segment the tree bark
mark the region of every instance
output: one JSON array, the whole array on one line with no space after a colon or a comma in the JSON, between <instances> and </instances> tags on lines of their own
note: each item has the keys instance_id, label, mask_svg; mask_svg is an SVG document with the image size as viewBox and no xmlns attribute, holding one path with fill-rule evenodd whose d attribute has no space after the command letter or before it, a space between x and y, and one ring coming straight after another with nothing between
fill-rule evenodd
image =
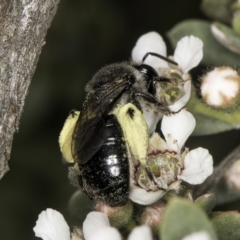
<instances>
[{"instance_id":1,"label":"tree bark","mask_svg":"<svg viewBox=\"0 0 240 240\"><path fill-rule=\"evenodd\" d=\"M28 89L38 61L42 47L45 43L45 38L47 31L56 12L58 4L60 0L0 0L0 180L9 169L8 165L14 133L18 130L19 122L23 109Z\"/></svg>"}]
</instances>

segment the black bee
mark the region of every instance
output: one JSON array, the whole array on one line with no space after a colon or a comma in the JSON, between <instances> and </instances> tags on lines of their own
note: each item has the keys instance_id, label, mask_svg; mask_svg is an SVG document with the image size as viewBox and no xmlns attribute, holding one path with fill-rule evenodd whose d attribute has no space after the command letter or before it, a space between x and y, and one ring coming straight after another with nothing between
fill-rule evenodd
<instances>
[{"instance_id":1,"label":"black bee","mask_svg":"<svg viewBox=\"0 0 240 240\"><path fill-rule=\"evenodd\" d=\"M129 104L125 112L126 117L133 123L139 118L145 118L144 123L148 129L150 124L148 118L156 118L158 121L162 113L169 114L169 108L160 102L156 95L157 91L156 82L169 81L164 77L160 77L154 68L143 63L139 64L132 62L122 62L106 66L99 70L88 83L85 88L86 93L86 98L83 104L81 112L78 118L75 122L75 126L72 130L71 151L72 157L79 167L78 181L80 186L90 199L101 200L112 207L124 205L128 201L129 187L129 177L130 179L128 153L131 148L131 142L124 133L125 125L114 112L120 108ZM164 59L169 62L176 64L176 63L157 54L153 53L147 53L143 60L150 54ZM146 134L143 140L148 143L148 130ZM135 131L139 131L140 127L135 127ZM156 129L153 128L150 133Z\"/></svg>"}]
</instances>

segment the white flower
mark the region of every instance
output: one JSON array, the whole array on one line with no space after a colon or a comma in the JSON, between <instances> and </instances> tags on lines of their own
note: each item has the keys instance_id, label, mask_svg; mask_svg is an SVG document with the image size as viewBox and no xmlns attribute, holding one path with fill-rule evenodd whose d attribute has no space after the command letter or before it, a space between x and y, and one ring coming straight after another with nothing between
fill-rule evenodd
<instances>
[{"instance_id":1,"label":"white flower","mask_svg":"<svg viewBox=\"0 0 240 240\"><path fill-rule=\"evenodd\" d=\"M121 236L117 229L110 226L110 224L107 215L103 213L99 212L90 212L87 216L83 224L83 232L85 240L110 240L114 239L117 240L121 240Z\"/></svg>"},{"instance_id":2,"label":"white flower","mask_svg":"<svg viewBox=\"0 0 240 240\"><path fill-rule=\"evenodd\" d=\"M179 81L179 89L180 86L184 92L183 96L179 96L179 98L173 104L169 104L169 108L172 112L176 112L185 106L188 101L190 97L191 91L191 86L190 77L188 73L191 69L197 66L200 62L203 56L203 42L199 38L192 36L186 36L179 41L175 50L174 54L173 59L178 64L177 68L175 65L169 64L166 61L154 56L150 55L145 59L144 63L148 64L157 70L160 76L164 75L169 78L173 78L171 70L178 74L184 83L183 88L181 86L183 82ZM158 33L154 32L150 32L141 36L138 40L135 46L132 51L132 59L137 62L142 62L144 56L149 52L156 53L165 57L167 56L166 51L166 46L162 38ZM176 75L173 74L175 78Z\"/></svg>"},{"instance_id":3,"label":"white flower","mask_svg":"<svg viewBox=\"0 0 240 240\"><path fill-rule=\"evenodd\" d=\"M128 238L128 240L151 240L153 239L152 236L151 232L150 227L146 225L141 225L143 226L135 227L133 230L130 234Z\"/></svg>"},{"instance_id":4,"label":"white flower","mask_svg":"<svg viewBox=\"0 0 240 240\"><path fill-rule=\"evenodd\" d=\"M169 190L179 190L181 181L182 180L193 185L202 183L206 178L212 174L213 170L213 162L212 157L207 150L203 148L199 148L189 151L187 149L183 150L183 147L186 141L194 129L196 123L192 114L183 109L179 113L168 116L164 115L162 120L161 129L164 136L164 140L156 133L151 137L147 160L147 166L151 169L151 165L156 173L151 172L155 181L154 182L158 187L154 188L154 186L150 185L146 175L141 174L139 179L135 179L135 182L131 182L130 193L129 197L132 201L142 205L148 205L152 204L161 198ZM155 170L159 167L159 171ZM137 178L138 174L134 177Z\"/></svg>"},{"instance_id":5,"label":"white flower","mask_svg":"<svg viewBox=\"0 0 240 240\"><path fill-rule=\"evenodd\" d=\"M33 229L35 233L36 236L41 238L44 240L70 240L70 232L69 227L66 222L62 215L59 212L52 209L47 209L46 211L42 211L38 217L38 219L36 223L36 225Z\"/></svg>"},{"instance_id":6,"label":"white flower","mask_svg":"<svg viewBox=\"0 0 240 240\"><path fill-rule=\"evenodd\" d=\"M163 56L166 56L166 45L161 36L156 32L150 32L141 36L137 41L135 46L132 51L132 59L136 62L142 62L143 58L144 57L146 53L151 52L157 53ZM168 64L166 61L154 56L149 55L146 59L144 63L145 63L151 66L157 70L159 67L168 68Z\"/></svg>"},{"instance_id":7,"label":"white flower","mask_svg":"<svg viewBox=\"0 0 240 240\"><path fill-rule=\"evenodd\" d=\"M199 64L203 56L203 43L199 38L192 36L187 36L183 38L177 43L177 46L174 53L174 59L178 64L183 73L186 73Z\"/></svg>"},{"instance_id":8,"label":"white flower","mask_svg":"<svg viewBox=\"0 0 240 240\"><path fill-rule=\"evenodd\" d=\"M120 234L117 229L110 226L108 218L106 214L99 212L90 212L87 216L83 224L83 232L85 240L121 240L122 238ZM151 231L149 227L145 225L139 227L137 227L131 232L128 238L128 240L152 240L152 236Z\"/></svg>"},{"instance_id":9,"label":"white flower","mask_svg":"<svg viewBox=\"0 0 240 240\"><path fill-rule=\"evenodd\" d=\"M195 127L195 120L191 113L183 109L179 113L168 116L163 117L161 129L166 140L167 146L166 150L175 152L179 155L183 146ZM198 148L187 153L182 160L183 162L183 169L181 173L178 177L178 179L181 179L191 184L201 184L206 178L212 174L213 170L213 161L212 157L206 149L202 148Z\"/></svg>"},{"instance_id":10,"label":"white flower","mask_svg":"<svg viewBox=\"0 0 240 240\"><path fill-rule=\"evenodd\" d=\"M199 231L201 232L196 232L186 236L181 240L211 240L211 238L208 233L204 231Z\"/></svg>"},{"instance_id":11,"label":"white flower","mask_svg":"<svg viewBox=\"0 0 240 240\"><path fill-rule=\"evenodd\" d=\"M180 179L184 180L184 181L194 185L197 184L201 184L206 178L212 174L213 170L213 160L207 149L206 149L199 147L199 148L192 150L185 156L184 161L184 168L185 168L178 177L178 179Z\"/></svg>"},{"instance_id":12,"label":"white flower","mask_svg":"<svg viewBox=\"0 0 240 240\"><path fill-rule=\"evenodd\" d=\"M186 73L199 64L203 56L203 42L199 38L192 36L186 36L179 41L175 50L173 58L175 62L177 62L182 72ZM135 46L132 51L132 59L137 62L141 62L146 53L153 52L161 55L166 57L166 47L165 43L162 38L158 33L154 32L150 32L141 36L138 40ZM163 60L153 56L146 57L145 63L153 67L157 70L160 68L169 68L167 62Z\"/></svg>"},{"instance_id":13,"label":"white flower","mask_svg":"<svg viewBox=\"0 0 240 240\"><path fill-rule=\"evenodd\" d=\"M132 184L130 185L130 189L129 198L134 202L143 205L150 205L156 202L164 196L166 192L163 190L152 191L148 191L134 184Z\"/></svg>"},{"instance_id":14,"label":"white flower","mask_svg":"<svg viewBox=\"0 0 240 240\"><path fill-rule=\"evenodd\" d=\"M161 129L165 138L167 145L167 150L173 151L179 154L182 148L186 141L193 131L195 127L196 123L195 119L192 114L184 109L179 112L179 113L168 116L164 116L162 120Z\"/></svg>"},{"instance_id":15,"label":"white flower","mask_svg":"<svg viewBox=\"0 0 240 240\"><path fill-rule=\"evenodd\" d=\"M214 107L226 107L232 104L234 104L237 99L240 92L240 76L237 71L231 68L231 67L224 66L222 67L216 67L212 70L208 72L202 77L201 92L204 101L208 104Z\"/></svg>"}]
</instances>

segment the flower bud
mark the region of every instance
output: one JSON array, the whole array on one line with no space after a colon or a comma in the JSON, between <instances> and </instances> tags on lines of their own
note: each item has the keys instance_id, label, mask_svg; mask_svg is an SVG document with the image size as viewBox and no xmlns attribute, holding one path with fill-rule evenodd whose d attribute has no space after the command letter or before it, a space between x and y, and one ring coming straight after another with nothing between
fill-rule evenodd
<instances>
[{"instance_id":1,"label":"flower bud","mask_svg":"<svg viewBox=\"0 0 240 240\"><path fill-rule=\"evenodd\" d=\"M240 160L239 160L235 162L234 162L231 167L227 170L225 174L225 178L227 182L230 187L236 189L236 190L240 190Z\"/></svg>"},{"instance_id":2,"label":"flower bud","mask_svg":"<svg viewBox=\"0 0 240 240\"><path fill-rule=\"evenodd\" d=\"M201 89L201 93L203 101L209 105L216 108L229 109L234 108L239 103L240 97L240 76L237 71L230 67L226 66L216 67L212 70L206 73L202 78Z\"/></svg>"},{"instance_id":3,"label":"flower bud","mask_svg":"<svg viewBox=\"0 0 240 240\"><path fill-rule=\"evenodd\" d=\"M159 202L147 207L146 208L143 213L141 217L141 224L145 224L149 226L150 226L154 233L158 233L159 229L159 225L161 224L162 219L165 209L166 208L164 203L163 202Z\"/></svg>"},{"instance_id":4,"label":"flower bud","mask_svg":"<svg viewBox=\"0 0 240 240\"><path fill-rule=\"evenodd\" d=\"M131 220L133 211L132 203L129 200L128 203L122 206L116 207L111 207L103 202L102 201L98 201L95 206L96 211L98 211L104 213L108 216L110 223L110 225L118 228L123 226L125 225Z\"/></svg>"}]
</instances>

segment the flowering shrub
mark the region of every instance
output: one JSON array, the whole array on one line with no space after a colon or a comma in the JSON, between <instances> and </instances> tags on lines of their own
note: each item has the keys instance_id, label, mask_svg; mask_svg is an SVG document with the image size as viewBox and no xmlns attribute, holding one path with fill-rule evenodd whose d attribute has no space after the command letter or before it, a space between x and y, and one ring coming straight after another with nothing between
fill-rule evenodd
<instances>
[{"instance_id":1,"label":"flowering shrub","mask_svg":"<svg viewBox=\"0 0 240 240\"><path fill-rule=\"evenodd\" d=\"M127 153L130 167L130 177L129 198L126 204L114 207L110 206L100 199L95 200L93 207L94 211L88 213L82 225L75 227L71 233L62 215L54 210L48 209L41 213L34 229L36 236L40 237L45 240L76 240L83 239L88 240L127 239L131 240L138 239L148 240L153 239L174 240L178 239L189 240L240 239L240 218L239 212L216 212L212 211L217 201L214 193L207 191L213 183L212 179L220 172L213 169L213 159L208 150L201 147L191 150L185 147L185 143L191 134L205 135L220 132L239 127L240 122L239 109L240 75L238 69L231 67L229 63L225 65L206 69L204 74L197 79L192 78L190 71L194 68L198 67L201 61L205 64L219 64L218 60L214 54L214 47L208 49L208 45L214 37L226 48L236 53L240 52L239 24L236 23L239 18L239 2L235 2L232 6L234 12L233 30L218 22L211 25L212 36L206 39L205 30L205 24L200 21L186 21L174 27L169 34L169 38L173 46L176 46L173 56L168 56L165 42L157 32L150 32L143 35L138 39L132 51L132 61L145 64L155 69L159 77L168 81L164 82L155 81L156 98L167 106L168 112L157 113L153 111L142 111L136 110L140 117L140 121L147 128L142 130L147 139L147 145L140 145L142 139L136 140L135 145L139 145L137 151L129 148ZM228 187L239 191L240 182L238 171L239 162L235 162L225 173L224 180ZM67 134L60 134L60 146L62 153L64 148L64 142L72 133L74 128L67 125ZM79 192L76 195L79 201L74 201L74 209L78 208L81 215L83 193ZM239 153L235 155L219 169L226 169L235 161L240 159ZM209 9L217 2L203 1L203 9L209 14ZM75 178L79 174L78 165L75 165L76 174L70 177ZM68 152L67 158L74 162L74 157ZM140 148L145 148L140 155L135 154ZM71 123L75 126L77 119L72 118ZM195 36L195 28L201 29ZM118 108L119 113L123 110L125 106ZM210 58L207 51L213 52ZM235 60L229 55L230 62ZM157 125L160 120L161 128ZM132 135L133 143L136 138ZM216 196L219 192L215 188ZM113 112L117 116L118 112ZM193 84L196 88L192 88Z\"/></svg>"}]
</instances>

